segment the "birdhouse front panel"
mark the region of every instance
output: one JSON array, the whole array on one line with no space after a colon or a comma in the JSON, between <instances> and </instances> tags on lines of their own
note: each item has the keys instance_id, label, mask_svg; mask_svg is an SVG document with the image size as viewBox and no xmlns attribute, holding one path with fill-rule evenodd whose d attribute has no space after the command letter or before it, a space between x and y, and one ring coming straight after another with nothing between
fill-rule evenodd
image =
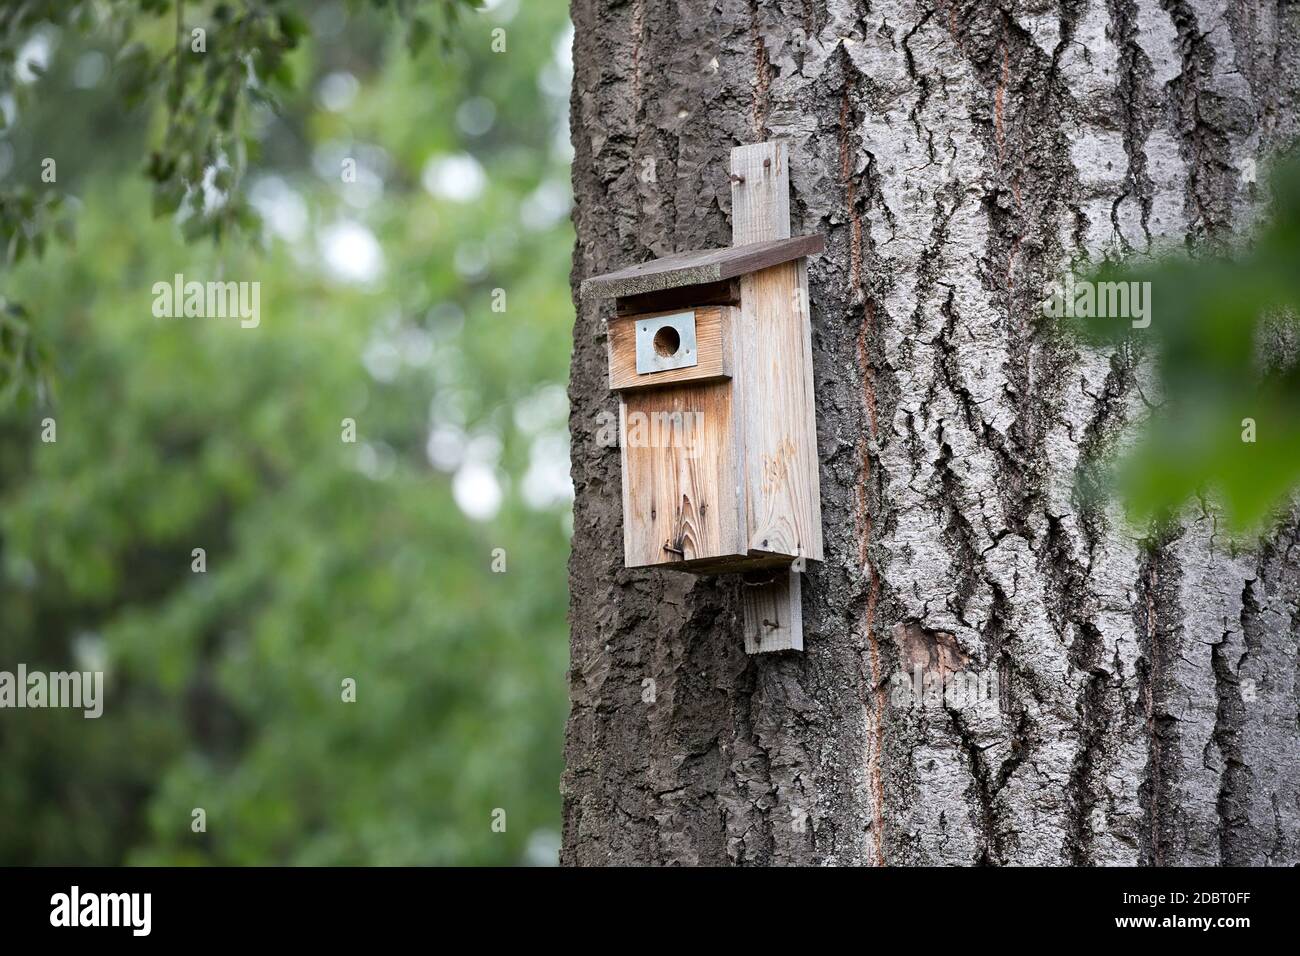
<instances>
[{"instance_id":1,"label":"birdhouse front panel","mask_svg":"<svg viewBox=\"0 0 1300 956\"><path fill-rule=\"evenodd\" d=\"M608 326L609 376L611 390L619 391L644 388L656 388L680 382L721 380L731 377L735 347L733 333L738 323L738 309L724 305L673 309L615 317Z\"/></svg>"},{"instance_id":2,"label":"birdhouse front panel","mask_svg":"<svg viewBox=\"0 0 1300 956\"><path fill-rule=\"evenodd\" d=\"M687 382L668 388L624 392L620 412L625 565L629 567L674 566L691 571L720 561L742 559L747 551L740 441L730 381L710 383Z\"/></svg>"}]
</instances>

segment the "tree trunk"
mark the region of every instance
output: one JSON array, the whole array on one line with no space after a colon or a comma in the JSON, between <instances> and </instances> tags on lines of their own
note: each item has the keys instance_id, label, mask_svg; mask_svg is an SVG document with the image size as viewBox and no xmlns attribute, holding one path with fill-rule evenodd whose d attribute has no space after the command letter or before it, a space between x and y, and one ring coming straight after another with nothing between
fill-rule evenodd
<instances>
[{"instance_id":1,"label":"tree trunk","mask_svg":"<svg viewBox=\"0 0 1300 956\"><path fill-rule=\"evenodd\" d=\"M1176 527L1140 540L1113 506L1081 497L1077 480L1088 454L1111 447L1148 406L1150 370L1127 354L1082 349L1045 328L1038 304L1071 258L1216 243L1247 227L1267 206L1253 167L1295 133L1300 70L1300 4L1217 0L972 0L573 0L575 74L572 105L577 279L674 251L730 244L728 154L733 145L780 137L789 140L794 233L822 232L828 251L810 263L819 450L827 558L803 577L806 652L747 657L741 647L738 581L622 568L619 453L597 440L601 413L617 408L606 384L605 303L578 302L570 392L575 522L571 567L572 637L562 862L570 864L1292 864L1300 862L1299 530L1295 519L1253 551L1236 551L1216 532L1215 515L1191 508ZM991 706L917 700L897 690L916 668L996 679Z\"/></svg>"}]
</instances>

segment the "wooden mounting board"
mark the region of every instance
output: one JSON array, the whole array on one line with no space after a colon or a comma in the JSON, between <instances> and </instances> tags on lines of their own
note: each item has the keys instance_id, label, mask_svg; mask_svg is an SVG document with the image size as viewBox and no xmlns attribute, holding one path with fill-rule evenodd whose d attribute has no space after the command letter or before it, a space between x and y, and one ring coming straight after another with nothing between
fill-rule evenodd
<instances>
[{"instance_id":1,"label":"wooden mounting board","mask_svg":"<svg viewBox=\"0 0 1300 956\"><path fill-rule=\"evenodd\" d=\"M803 650L803 635L800 574L787 565L774 570L749 573L742 576L742 598L744 609L744 644L746 653L751 654L790 650Z\"/></svg>"},{"instance_id":2,"label":"wooden mounting board","mask_svg":"<svg viewBox=\"0 0 1300 956\"><path fill-rule=\"evenodd\" d=\"M737 335L738 407L744 419L747 526L753 533L747 547L821 560L823 553L806 261L791 261L746 275L741 280L742 318ZM780 241L790 235L788 146L782 141L736 147L731 153L733 243L739 246L762 241ZM748 578L742 585L745 649L748 654L803 649L800 573L792 561L783 568Z\"/></svg>"}]
</instances>

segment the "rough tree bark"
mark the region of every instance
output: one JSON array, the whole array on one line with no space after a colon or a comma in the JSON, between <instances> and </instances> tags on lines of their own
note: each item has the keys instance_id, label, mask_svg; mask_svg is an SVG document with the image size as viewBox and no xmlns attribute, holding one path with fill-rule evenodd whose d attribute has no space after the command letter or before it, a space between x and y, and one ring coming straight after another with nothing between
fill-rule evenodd
<instances>
[{"instance_id":1,"label":"rough tree bark","mask_svg":"<svg viewBox=\"0 0 1300 956\"><path fill-rule=\"evenodd\" d=\"M1110 507L1089 506L1074 490L1085 454L1112 446L1147 407L1149 373L1131 354L1086 351L1049 333L1035 316L1047 285L1073 256L1212 245L1248 227L1266 205L1251 170L1295 134L1300 68L1300 4L1219 0L573 0L575 76L572 105L577 242L573 280L676 250L730 244L727 156L732 145L779 137L790 141L793 231L824 233L829 250L810 264L826 559L803 578L806 653L747 658L741 649L736 581L622 569L618 450L598 442L599 413L617 407L607 390L603 304L578 302L571 387L575 521L571 576L572 654L562 861L569 864L1292 864L1300 862L1299 530L1294 519L1254 551L1236 552L1216 531L1214 514L1191 510L1175 529L1141 540ZM890 676L920 658L997 671L1001 699L991 708L896 706Z\"/></svg>"}]
</instances>

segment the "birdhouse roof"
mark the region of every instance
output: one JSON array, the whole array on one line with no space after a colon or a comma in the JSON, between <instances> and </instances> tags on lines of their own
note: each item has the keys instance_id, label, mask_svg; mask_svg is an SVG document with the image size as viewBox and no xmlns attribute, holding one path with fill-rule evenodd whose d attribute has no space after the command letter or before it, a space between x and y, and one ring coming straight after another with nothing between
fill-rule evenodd
<instances>
[{"instance_id":1,"label":"birdhouse roof","mask_svg":"<svg viewBox=\"0 0 1300 956\"><path fill-rule=\"evenodd\" d=\"M629 296L721 281L822 252L825 240L819 235L803 236L722 248L681 252L605 274L588 278L581 284L580 295L585 299Z\"/></svg>"}]
</instances>

